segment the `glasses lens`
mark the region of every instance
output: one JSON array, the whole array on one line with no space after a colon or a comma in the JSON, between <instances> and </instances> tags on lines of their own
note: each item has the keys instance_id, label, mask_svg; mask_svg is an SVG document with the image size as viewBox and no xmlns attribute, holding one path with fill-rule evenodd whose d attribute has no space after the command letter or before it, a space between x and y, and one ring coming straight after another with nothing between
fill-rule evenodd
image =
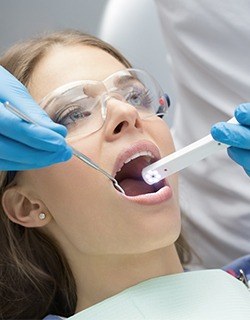
<instances>
[{"instance_id":1,"label":"glasses lens","mask_svg":"<svg viewBox=\"0 0 250 320\"><path fill-rule=\"evenodd\" d=\"M104 82L109 92L114 92L118 93L122 96L124 101L136 108L141 118L143 119L157 115L162 115L166 114L168 107L168 103L164 94L162 90L159 85L154 78L147 73L141 70L135 69L127 69L118 72L114 74L107 78Z\"/></svg>"},{"instance_id":2,"label":"glasses lens","mask_svg":"<svg viewBox=\"0 0 250 320\"><path fill-rule=\"evenodd\" d=\"M101 111L100 95L106 90L103 84L104 83L92 81L81 81L79 82L71 83L56 90L50 96L44 98L40 105L41 105L53 121L67 127L68 132L67 139L69 139L77 135L81 135L85 136L100 129L103 123Z\"/></svg>"},{"instance_id":3,"label":"glasses lens","mask_svg":"<svg viewBox=\"0 0 250 320\"><path fill-rule=\"evenodd\" d=\"M103 96L113 95L114 98L116 93L125 102L135 107L142 119L158 115L163 115L166 113L168 106L166 99L161 89L156 81L144 71L135 69L125 69L110 76L103 81L79 81L68 84L57 89L43 99L40 104L54 122L61 124L67 127L68 131L67 139L80 135L85 136L90 134L100 129L105 121L106 105L103 105Z\"/></svg>"}]
</instances>

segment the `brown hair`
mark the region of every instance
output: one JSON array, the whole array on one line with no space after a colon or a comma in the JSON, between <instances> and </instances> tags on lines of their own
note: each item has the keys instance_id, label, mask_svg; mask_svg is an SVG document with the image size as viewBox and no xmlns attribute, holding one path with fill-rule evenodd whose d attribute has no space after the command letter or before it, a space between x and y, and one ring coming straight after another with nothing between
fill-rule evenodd
<instances>
[{"instance_id":1,"label":"brown hair","mask_svg":"<svg viewBox=\"0 0 250 320\"><path fill-rule=\"evenodd\" d=\"M0 256L0 319L40 319L49 314L56 314L64 317L68 317L74 314L77 300L76 285L72 272L62 250L54 239L44 234L37 228L26 228L10 221L4 211L0 202L0 241L1 245ZM72 30L50 34L32 39L23 43L18 44L9 49L0 60L0 64L5 68L27 87L31 84L33 71L38 62L44 57L53 46L59 46L84 45L97 47L109 53L127 67L131 67L130 63L115 49L108 44L94 37L78 31ZM15 173L11 172L0 172L0 200L6 189L15 183ZM183 253L183 245L177 247L181 260L185 260L188 255Z\"/></svg>"}]
</instances>

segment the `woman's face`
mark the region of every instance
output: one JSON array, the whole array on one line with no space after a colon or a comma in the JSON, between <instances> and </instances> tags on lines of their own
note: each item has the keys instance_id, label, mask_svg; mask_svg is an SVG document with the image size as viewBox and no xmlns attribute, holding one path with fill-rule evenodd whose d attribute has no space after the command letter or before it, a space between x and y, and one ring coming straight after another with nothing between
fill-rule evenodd
<instances>
[{"instance_id":1,"label":"woman's face","mask_svg":"<svg viewBox=\"0 0 250 320\"><path fill-rule=\"evenodd\" d=\"M124 196L116 190L110 180L102 174L88 166L75 157L67 162L58 164L45 168L22 173L22 180L45 205L52 217L50 221L46 226L46 232L53 234L68 252L75 250L82 253L101 254L121 254L145 252L163 247L172 244L179 235L180 227L180 218L178 202L177 178L174 174L164 183L170 185L155 193L151 187L146 188L142 182L134 182L128 179L123 185L126 190L133 189L133 193L142 194L142 196ZM93 134L86 137L78 136L68 143L85 154L107 171L113 174L118 158L130 157L137 152L151 150L153 153L159 151L161 157L168 155L174 151L173 141L168 127L164 121L158 117L153 117L147 120L142 120L134 107L120 100L110 99L107 103L107 118L101 129ZM76 80L102 80L117 71L126 68L112 56L100 49L86 46L60 47L54 47L35 69L32 78L32 84L29 88L32 95L38 102L50 92L60 86ZM130 164L133 172L133 160ZM141 191L134 191L136 188Z\"/></svg>"}]
</instances>

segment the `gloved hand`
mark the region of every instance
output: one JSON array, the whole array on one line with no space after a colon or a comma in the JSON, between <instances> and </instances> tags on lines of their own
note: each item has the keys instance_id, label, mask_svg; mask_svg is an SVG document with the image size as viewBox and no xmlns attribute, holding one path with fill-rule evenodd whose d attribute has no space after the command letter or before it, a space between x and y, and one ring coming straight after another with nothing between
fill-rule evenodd
<instances>
[{"instance_id":1,"label":"gloved hand","mask_svg":"<svg viewBox=\"0 0 250 320\"><path fill-rule=\"evenodd\" d=\"M238 125L222 122L215 124L211 129L211 134L216 141L230 145L230 146L227 150L230 157L237 163L243 167L246 173L250 176L250 103L245 103L238 106L235 111L235 117L240 124Z\"/></svg>"},{"instance_id":2,"label":"gloved hand","mask_svg":"<svg viewBox=\"0 0 250 320\"><path fill-rule=\"evenodd\" d=\"M14 171L32 169L44 167L70 159L72 155L72 149L66 144L65 137L68 131L64 126L54 123L32 98L25 87L17 79L0 65L0 170L7 171ZM42 126L27 123L16 116L6 109L2 103L7 101L14 106L28 115L37 123Z\"/></svg>"}]
</instances>

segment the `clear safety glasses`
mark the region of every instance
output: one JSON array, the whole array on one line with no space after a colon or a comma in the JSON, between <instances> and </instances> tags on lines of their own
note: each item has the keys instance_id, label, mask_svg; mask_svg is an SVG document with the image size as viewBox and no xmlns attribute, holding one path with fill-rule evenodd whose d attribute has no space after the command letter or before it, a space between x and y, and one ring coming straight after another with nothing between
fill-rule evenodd
<instances>
[{"instance_id":1,"label":"clear safety glasses","mask_svg":"<svg viewBox=\"0 0 250 320\"><path fill-rule=\"evenodd\" d=\"M113 74L102 81L83 80L69 83L58 88L49 94L40 102L40 106L44 109L53 121L67 127L68 131L68 138L79 135L86 136L95 132L102 128L108 113L108 101L113 98L117 100L122 101L136 108L141 119L145 119L155 116L164 116L170 104L168 96L164 93L155 79L146 72L138 69L124 69Z\"/></svg>"}]
</instances>

